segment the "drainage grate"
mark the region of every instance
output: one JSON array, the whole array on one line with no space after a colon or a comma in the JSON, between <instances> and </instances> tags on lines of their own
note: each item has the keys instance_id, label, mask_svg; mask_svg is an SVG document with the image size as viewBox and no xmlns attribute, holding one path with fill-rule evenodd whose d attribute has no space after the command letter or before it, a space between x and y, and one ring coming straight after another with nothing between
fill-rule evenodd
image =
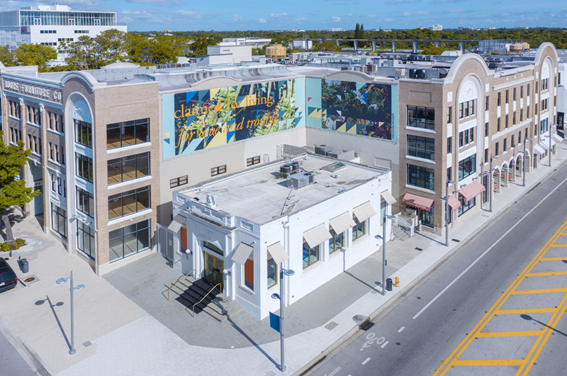
<instances>
[{"instance_id":1,"label":"drainage grate","mask_svg":"<svg viewBox=\"0 0 567 376\"><path fill-rule=\"evenodd\" d=\"M25 279L19 280L25 285L23 286L28 286L29 284L34 283L39 281L39 279L38 277L34 275L30 275L30 276L23 278Z\"/></svg>"},{"instance_id":2,"label":"drainage grate","mask_svg":"<svg viewBox=\"0 0 567 376\"><path fill-rule=\"evenodd\" d=\"M325 327L326 329L330 331L331 330L338 326L339 325L335 322L332 322L328 323Z\"/></svg>"},{"instance_id":3,"label":"drainage grate","mask_svg":"<svg viewBox=\"0 0 567 376\"><path fill-rule=\"evenodd\" d=\"M460 240L456 239L452 239L452 241L456 242L460 242Z\"/></svg>"},{"instance_id":4,"label":"drainage grate","mask_svg":"<svg viewBox=\"0 0 567 376\"><path fill-rule=\"evenodd\" d=\"M423 251L423 249L421 248L416 247L415 249L419 251Z\"/></svg>"},{"instance_id":5,"label":"drainage grate","mask_svg":"<svg viewBox=\"0 0 567 376\"><path fill-rule=\"evenodd\" d=\"M89 341L87 341L83 343L84 348L85 347L88 347L92 345L93 344Z\"/></svg>"},{"instance_id":6,"label":"drainage grate","mask_svg":"<svg viewBox=\"0 0 567 376\"><path fill-rule=\"evenodd\" d=\"M373 327L375 325L368 319L359 325L359 329L366 331Z\"/></svg>"}]
</instances>

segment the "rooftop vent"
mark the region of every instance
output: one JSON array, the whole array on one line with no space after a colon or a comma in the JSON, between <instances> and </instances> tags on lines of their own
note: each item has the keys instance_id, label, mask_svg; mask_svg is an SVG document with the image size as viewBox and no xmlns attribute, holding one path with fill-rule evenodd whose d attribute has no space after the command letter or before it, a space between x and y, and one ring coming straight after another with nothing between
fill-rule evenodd
<instances>
[{"instance_id":1,"label":"rooftop vent","mask_svg":"<svg viewBox=\"0 0 567 376\"><path fill-rule=\"evenodd\" d=\"M312 172L301 172L289 176L288 180L287 180L289 188L298 189L305 187L314 183L314 173Z\"/></svg>"}]
</instances>

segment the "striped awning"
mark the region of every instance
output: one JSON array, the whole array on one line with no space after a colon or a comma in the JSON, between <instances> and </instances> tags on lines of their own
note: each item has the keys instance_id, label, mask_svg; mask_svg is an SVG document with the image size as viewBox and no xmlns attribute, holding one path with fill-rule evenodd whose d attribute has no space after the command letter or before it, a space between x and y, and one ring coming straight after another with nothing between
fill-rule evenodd
<instances>
[{"instance_id":1,"label":"striped awning","mask_svg":"<svg viewBox=\"0 0 567 376\"><path fill-rule=\"evenodd\" d=\"M406 193L402 200L402 204L411 207L428 211L430 211L433 204L435 200L424 197L416 195L410 193Z\"/></svg>"}]
</instances>

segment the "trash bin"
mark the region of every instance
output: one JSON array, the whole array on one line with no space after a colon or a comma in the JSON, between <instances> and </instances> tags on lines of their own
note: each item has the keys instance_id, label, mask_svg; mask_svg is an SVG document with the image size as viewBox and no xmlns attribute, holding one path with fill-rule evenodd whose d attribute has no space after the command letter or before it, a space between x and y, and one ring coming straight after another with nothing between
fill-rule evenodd
<instances>
[{"instance_id":1,"label":"trash bin","mask_svg":"<svg viewBox=\"0 0 567 376\"><path fill-rule=\"evenodd\" d=\"M20 267L23 274L28 273L29 269L29 265L27 259L26 260L25 258L20 260Z\"/></svg>"},{"instance_id":2,"label":"trash bin","mask_svg":"<svg viewBox=\"0 0 567 376\"><path fill-rule=\"evenodd\" d=\"M387 278L386 281L386 290L388 291L392 291L392 280L391 278Z\"/></svg>"}]
</instances>

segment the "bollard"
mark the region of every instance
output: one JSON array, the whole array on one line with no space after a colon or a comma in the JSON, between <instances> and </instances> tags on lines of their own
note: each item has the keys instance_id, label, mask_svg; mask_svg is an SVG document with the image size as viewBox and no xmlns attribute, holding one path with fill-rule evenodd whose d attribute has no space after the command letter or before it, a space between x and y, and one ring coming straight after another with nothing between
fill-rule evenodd
<instances>
[{"instance_id":1,"label":"bollard","mask_svg":"<svg viewBox=\"0 0 567 376\"><path fill-rule=\"evenodd\" d=\"M400 283L399 277L395 277L395 280L394 287L399 287L399 281Z\"/></svg>"},{"instance_id":2,"label":"bollard","mask_svg":"<svg viewBox=\"0 0 567 376\"><path fill-rule=\"evenodd\" d=\"M29 269L29 265L27 259L24 258L20 260L20 268L23 274L28 273Z\"/></svg>"},{"instance_id":3,"label":"bollard","mask_svg":"<svg viewBox=\"0 0 567 376\"><path fill-rule=\"evenodd\" d=\"M386 290L388 291L392 291L392 280L391 278L387 278L386 281Z\"/></svg>"}]
</instances>

